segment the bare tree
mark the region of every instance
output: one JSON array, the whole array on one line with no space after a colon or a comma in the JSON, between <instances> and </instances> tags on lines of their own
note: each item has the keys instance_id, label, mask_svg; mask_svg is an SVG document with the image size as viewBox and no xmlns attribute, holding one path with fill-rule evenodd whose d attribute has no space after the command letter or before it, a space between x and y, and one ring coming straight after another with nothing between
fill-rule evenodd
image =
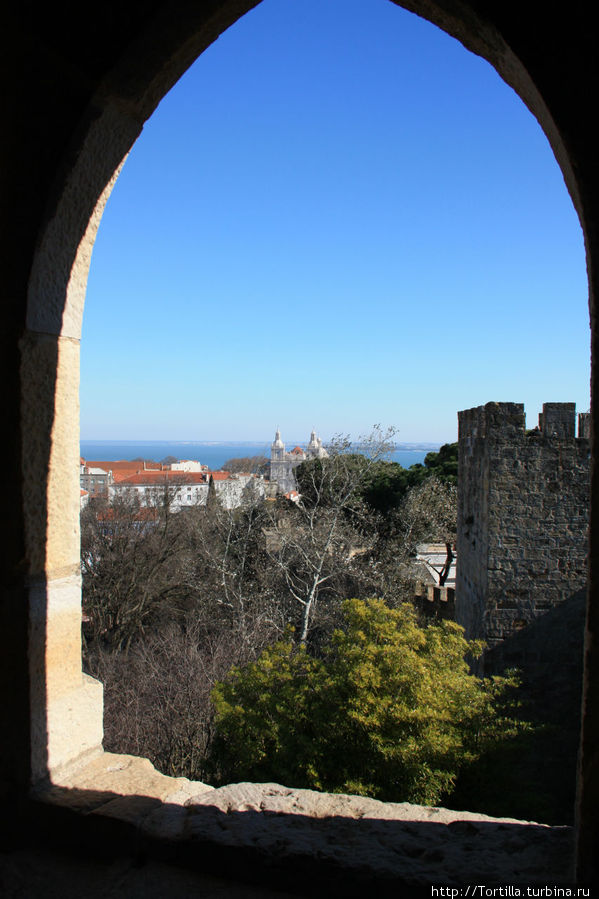
<instances>
[{"instance_id":1,"label":"bare tree","mask_svg":"<svg viewBox=\"0 0 599 899\"><path fill-rule=\"evenodd\" d=\"M431 476L422 483L408 492L399 511L401 533L407 549L412 553L417 544L429 540L434 540L451 545L455 543L457 527L457 489L454 485L441 482L437 477Z\"/></svg>"},{"instance_id":2,"label":"bare tree","mask_svg":"<svg viewBox=\"0 0 599 899\"><path fill-rule=\"evenodd\" d=\"M339 601L348 596L334 587L341 580L347 585L365 577L366 571L358 558L371 552L375 539L372 513L360 494L373 465L393 449L394 429L384 432L376 426L371 435L360 439L356 447L347 437L336 437L328 447L328 458L315 459L303 464L296 472L300 494L298 502L284 515L278 510L271 511L266 554L282 578L289 595L300 608L300 642L306 642L322 597L334 595Z\"/></svg>"},{"instance_id":3,"label":"bare tree","mask_svg":"<svg viewBox=\"0 0 599 899\"><path fill-rule=\"evenodd\" d=\"M381 547L379 561L382 579L386 581L385 594L401 601L413 595L413 586L418 577L415 563L418 544L428 542L445 543L445 561L437 572L438 582L441 587L445 583L454 557L453 548L455 544L457 525L457 489L455 485L441 482L436 476L431 476L409 490L394 517L391 533Z\"/></svg>"},{"instance_id":4,"label":"bare tree","mask_svg":"<svg viewBox=\"0 0 599 899\"><path fill-rule=\"evenodd\" d=\"M244 502L236 509L226 509L217 502L205 508L199 507L186 512L186 539L188 543L188 559L185 574L185 583L190 594L194 596L195 613L208 625L234 629L246 644L265 646L264 641L279 636L285 629L285 616L281 605L276 601L266 555L263 528L267 520L262 500L246 493Z\"/></svg>"},{"instance_id":5,"label":"bare tree","mask_svg":"<svg viewBox=\"0 0 599 899\"><path fill-rule=\"evenodd\" d=\"M170 615L180 608L186 589L179 576L184 547L181 537L181 520L170 512L171 495L167 489L161 502L153 506L141 506L135 497L119 496L111 503L90 503L81 517L81 563L83 579L83 607L88 633L115 647L126 648L165 607Z\"/></svg>"},{"instance_id":6,"label":"bare tree","mask_svg":"<svg viewBox=\"0 0 599 899\"><path fill-rule=\"evenodd\" d=\"M205 780L211 777L206 765L213 736L213 707L209 696L216 682L223 679L233 665L246 663L253 660L254 655L248 655L247 646L235 631L208 630L192 617L181 623L172 622L130 645L127 650L118 651L106 646L95 646L88 656L88 670L104 683L105 731L104 745L106 750L148 757L159 770L172 776L185 776L191 779Z\"/></svg>"}]
</instances>

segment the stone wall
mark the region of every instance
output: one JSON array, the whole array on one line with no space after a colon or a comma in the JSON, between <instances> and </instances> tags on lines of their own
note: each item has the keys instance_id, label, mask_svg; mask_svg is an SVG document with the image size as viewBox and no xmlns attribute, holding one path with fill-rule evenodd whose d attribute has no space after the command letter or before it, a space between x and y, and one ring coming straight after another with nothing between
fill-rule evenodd
<instances>
[{"instance_id":1,"label":"stone wall","mask_svg":"<svg viewBox=\"0 0 599 899\"><path fill-rule=\"evenodd\" d=\"M456 619L463 625L469 638L483 638L490 647L529 624L532 620L585 586L587 579L587 547L590 450L587 415L579 416L579 436L575 437L575 407L573 403L544 403L537 430L525 431L524 405L515 403L490 403L459 413L459 476L456 605Z\"/></svg>"}]
</instances>

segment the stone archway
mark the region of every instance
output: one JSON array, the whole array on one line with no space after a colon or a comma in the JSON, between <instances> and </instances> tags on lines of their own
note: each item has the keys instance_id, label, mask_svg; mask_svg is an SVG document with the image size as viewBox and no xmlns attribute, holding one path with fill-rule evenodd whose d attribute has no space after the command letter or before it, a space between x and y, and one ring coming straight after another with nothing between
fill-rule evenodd
<instances>
[{"instance_id":1,"label":"stone archway","mask_svg":"<svg viewBox=\"0 0 599 899\"><path fill-rule=\"evenodd\" d=\"M7 417L22 422L8 454L14 472L9 500L18 509L18 539L12 540L11 597L7 606L5 635L14 637L3 672L8 684L15 675L21 686L7 712L18 725L14 748L5 752L6 764L21 787L97 748L101 733L101 704L98 686L82 677L80 664L78 506L78 344L89 257L102 211L122 161L158 102L193 61L221 32L256 4L253 0L212 0L207 4L184 2L176 14L161 0L140 7L132 0L107 5L101 26L94 35L59 11L50 20L40 6L40 20L14 22L14 45L6 60L15 67L16 121L37 125L14 135L9 147L15 184L24 184L22 208L27 224L19 223L7 244L15 247L8 285L12 315L7 333L11 348L6 357L14 364L17 340L20 354L20 392L13 372L9 385L15 390ZM489 61L537 117L553 148L584 229L593 309L599 215L593 148L580 91L593 48L584 12L554 22L541 10L510 10L498 0L461 2L450 0L407 0L399 4L433 22ZM581 872L591 871L594 829L595 718L599 711L592 640L596 612L590 607L586 682L587 686L580 822ZM45 161L33 179L30 173L38 151L36 127L47 140ZM17 659L17 649L24 650L25 627L30 626L29 668ZM30 686L31 718L21 710ZM30 597L28 613L18 600L25 590ZM599 496L594 485L594 521L599 513ZM31 765L23 759L23 747L31 746ZM591 569L591 592L593 596L598 572ZM594 550L597 529L592 520L591 545ZM80 43L70 44L72 30ZM22 63L33 58L32 70Z\"/></svg>"}]
</instances>

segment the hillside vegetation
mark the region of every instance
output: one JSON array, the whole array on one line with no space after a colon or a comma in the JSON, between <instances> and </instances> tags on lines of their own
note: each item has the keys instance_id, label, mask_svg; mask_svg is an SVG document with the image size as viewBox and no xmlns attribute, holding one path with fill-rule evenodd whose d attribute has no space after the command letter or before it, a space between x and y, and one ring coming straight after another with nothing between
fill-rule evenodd
<instances>
[{"instance_id":1,"label":"hillside vegetation","mask_svg":"<svg viewBox=\"0 0 599 899\"><path fill-rule=\"evenodd\" d=\"M415 548L420 541L456 539L455 444L428 455L424 464L406 470L372 452L363 456L343 441L332 448L330 458L305 463L296 470L301 502L250 500L237 509L225 510L214 496L210 503L171 514L168 488L149 516L133 502L91 503L82 515L82 553L85 661L88 670L104 682L106 749L146 756L163 772L216 783L241 778L271 779L292 785L365 793L381 798L435 803L450 795L458 772L472 764L484 747L510 739L523 728L505 705L513 680L480 681L470 674L465 658L481 649L466 643L457 624L420 625L412 608Z\"/></svg>"}]
</instances>

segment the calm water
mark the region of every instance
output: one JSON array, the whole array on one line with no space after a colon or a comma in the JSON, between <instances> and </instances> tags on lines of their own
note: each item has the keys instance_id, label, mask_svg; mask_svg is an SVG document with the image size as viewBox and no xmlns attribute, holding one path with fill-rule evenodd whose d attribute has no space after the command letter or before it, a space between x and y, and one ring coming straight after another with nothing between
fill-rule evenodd
<instances>
[{"instance_id":1,"label":"calm water","mask_svg":"<svg viewBox=\"0 0 599 899\"><path fill-rule=\"evenodd\" d=\"M95 441L81 441L80 452L84 459L113 461L120 459L133 459L139 457L160 461L167 456L174 456L178 459L195 459L213 469L219 469L229 458L260 455L270 458L270 443L213 443L171 442ZM438 445L422 445L417 448L406 448L399 445L389 458L407 468L416 463L422 463L426 454L432 450L438 450ZM291 448L295 445L291 441L287 448Z\"/></svg>"}]
</instances>

